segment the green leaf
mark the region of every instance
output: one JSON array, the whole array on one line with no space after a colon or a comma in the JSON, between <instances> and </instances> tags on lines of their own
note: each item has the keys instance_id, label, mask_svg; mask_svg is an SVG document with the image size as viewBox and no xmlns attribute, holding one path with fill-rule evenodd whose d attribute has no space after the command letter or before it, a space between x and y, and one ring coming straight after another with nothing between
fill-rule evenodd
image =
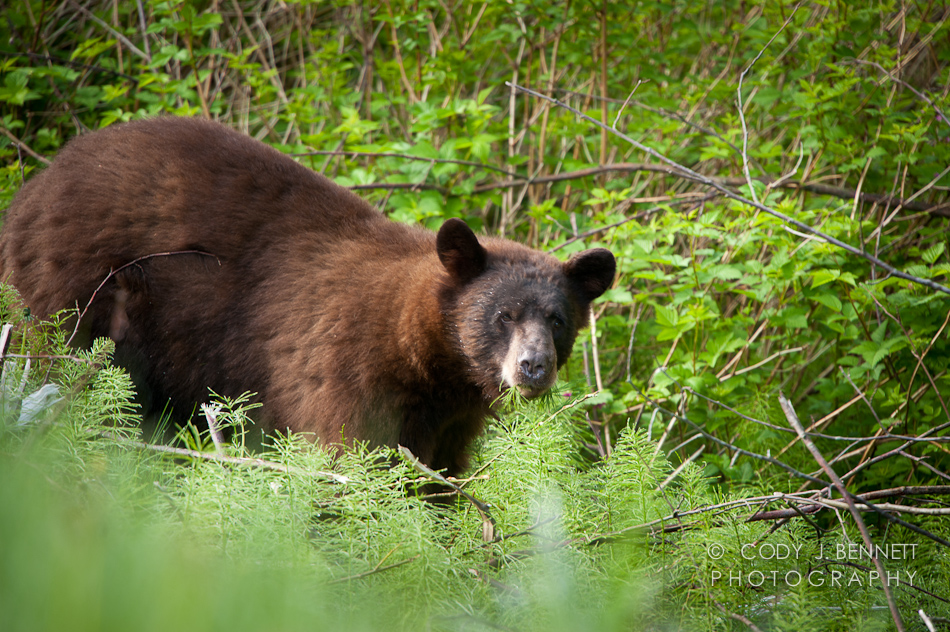
<instances>
[{"instance_id":1,"label":"green leaf","mask_svg":"<svg viewBox=\"0 0 950 632\"><path fill-rule=\"evenodd\" d=\"M733 280L742 278L743 274L741 270L737 266L731 265L718 265L713 268L713 276L723 280Z\"/></svg>"},{"instance_id":2,"label":"green leaf","mask_svg":"<svg viewBox=\"0 0 950 632\"><path fill-rule=\"evenodd\" d=\"M617 287L619 288L613 288L605 292L602 297L602 301L611 302L621 304L633 304L633 294L627 289Z\"/></svg>"},{"instance_id":3,"label":"green leaf","mask_svg":"<svg viewBox=\"0 0 950 632\"><path fill-rule=\"evenodd\" d=\"M812 289L834 281L840 278L842 273L837 269L822 269L812 273L811 277L812 279Z\"/></svg>"},{"instance_id":4,"label":"green leaf","mask_svg":"<svg viewBox=\"0 0 950 632\"><path fill-rule=\"evenodd\" d=\"M852 273L848 272L844 272L840 274L839 280L848 284L853 287L857 287L857 282L855 277Z\"/></svg>"},{"instance_id":5,"label":"green leaf","mask_svg":"<svg viewBox=\"0 0 950 632\"><path fill-rule=\"evenodd\" d=\"M664 327L675 328L679 321L679 317L677 313L674 309L658 305L653 308L655 309L656 319L659 324Z\"/></svg>"},{"instance_id":6,"label":"green leaf","mask_svg":"<svg viewBox=\"0 0 950 632\"><path fill-rule=\"evenodd\" d=\"M921 253L921 258L926 262L930 264L934 264L938 258L942 255L945 250L945 243L941 242Z\"/></svg>"},{"instance_id":7,"label":"green leaf","mask_svg":"<svg viewBox=\"0 0 950 632\"><path fill-rule=\"evenodd\" d=\"M882 344L884 340L887 333L887 329L888 325L887 321L883 321L871 334L871 340L878 343L878 344Z\"/></svg>"},{"instance_id":8,"label":"green leaf","mask_svg":"<svg viewBox=\"0 0 950 632\"><path fill-rule=\"evenodd\" d=\"M795 329L803 329L809 326L807 315L807 310L804 308L793 308L786 310L784 316L784 322L787 327Z\"/></svg>"},{"instance_id":9,"label":"green leaf","mask_svg":"<svg viewBox=\"0 0 950 632\"><path fill-rule=\"evenodd\" d=\"M496 135L483 133L472 137L471 152L474 157L484 160L488 158L491 152L492 145L497 139Z\"/></svg>"},{"instance_id":10,"label":"green leaf","mask_svg":"<svg viewBox=\"0 0 950 632\"><path fill-rule=\"evenodd\" d=\"M842 308L842 302L837 296L830 294L820 294L813 297L814 300L822 304L836 312L840 312Z\"/></svg>"}]
</instances>

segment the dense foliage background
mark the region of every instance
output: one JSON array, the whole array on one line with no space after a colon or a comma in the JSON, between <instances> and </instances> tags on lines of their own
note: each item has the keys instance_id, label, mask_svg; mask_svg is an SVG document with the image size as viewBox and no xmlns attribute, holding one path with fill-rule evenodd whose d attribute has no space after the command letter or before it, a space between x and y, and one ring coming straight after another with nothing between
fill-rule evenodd
<instances>
[{"instance_id":1,"label":"dense foliage background","mask_svg":"<svg viewBox=\"0 0 950 632\"><path fill-rule=\"evenodd\" d=\"M0 14L0 206L72 136L125 120L163 114L213 117L275 146L367 197L394 220L437 227L448 216L563 256L594 245L611 248L620 265L617 283L595 306L594 328L580 337L558 398L504 414L481 446L467 490L492 506L427 504L404 490L429 477L404 462L382 469L377 455L352 454L338 462L289 440L250 455L239 433L217 453L206 435L183 432L177 461L137 439L127 377L108 365L109 344L79 353L64 346L62 333L23 314L10 293L3 298L3 322L13 324L3 366L3 419L0 428L0 622L4 629L332 628L539 629L933 629L950 624L950 528L946 516L950 375L947 221L950 211L950 7L940 2L550 2L430 0L359 2L13 0ZM879 504L876 511L850 512L829 471L852 493ZM864 555L849 555L862 544L865 526L893 583ZM228 402L222 418L240 428L249 422L240 403ZM801 420L811 444L801 441L791 419ZM606 125L599 127L561 106L567 105Z\"/></svg>"}]
</instances>

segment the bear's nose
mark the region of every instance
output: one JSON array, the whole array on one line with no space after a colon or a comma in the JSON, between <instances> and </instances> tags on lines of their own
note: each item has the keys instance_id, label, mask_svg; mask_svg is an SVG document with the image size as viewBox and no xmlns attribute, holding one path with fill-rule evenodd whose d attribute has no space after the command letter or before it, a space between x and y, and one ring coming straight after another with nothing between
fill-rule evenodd
<instances>
[{"instance_id":1,"label":"bear's nose","mask_svg":"<svg viewBox=\"0 0 950 632\"><path fill-rule=\"evenodd\" d=\"M543 380L550 369L550 360L545 354L537 353L532 353L522 357L520 364L520 369L523 375L529 380L533 382L538 382Z\"/></svg>"}]
</instances>

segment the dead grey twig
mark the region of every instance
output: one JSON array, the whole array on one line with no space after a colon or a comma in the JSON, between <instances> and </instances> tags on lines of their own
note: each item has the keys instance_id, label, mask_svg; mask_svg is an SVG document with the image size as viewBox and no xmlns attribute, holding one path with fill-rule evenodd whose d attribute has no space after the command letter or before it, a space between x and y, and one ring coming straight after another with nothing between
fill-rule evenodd
<instances>
[{"instance_id":1,"label":"dead grey twig","mask_svg":"<svg viewBox=\"0 0 950 632\"><path fill-rule=\"evenodd\" d=\"M449 480L423 463L406 447L399 445L398 451L417 471L451 488L470 502L479 513L483 521L483 541L488 542L495 540L495 522L490 513L490 505L484 502L465 491L458 485Z\"/></svg>"},{"instance_id":2,"label":"dead grey twig","mask_svg":"<svg viewBox=\"0 0 950 632\"><path fill-rule=\"evenodd\" d=\"M882 562L876 552L868 530L855 504L853 495L849 493L843 482L826 461L821 453L806 434L790 401L780 393L779 402L790 425L796 430L801 440L846 501L847 507L855 522L861 534L868 552L882 581L881 585L888 603L889 608L897 629L901 632L905 629L901 616L886 579L887 575ZM868 507L873 506L868 501L862 500Z\"/></svg>"},{"instance_id":3,"label":"dead grey twig","mask_svg":"<svg viewBox=\"0 0 950 632\"><path fill-rule=\"evenodd\" d=\"M749 167L748 144L748 130L743 110L742 93L742 83L746 75L752 68L779 34L785 29L799 9L800 4L797 4L791 13L782 25L753 59L740 75L737 90L737 94L738 112L741 124L743 136L743 141L741 154L743 161L743 170L753 199L757 204L759 201L753 185Z\"/></svg>"}]
</instances>

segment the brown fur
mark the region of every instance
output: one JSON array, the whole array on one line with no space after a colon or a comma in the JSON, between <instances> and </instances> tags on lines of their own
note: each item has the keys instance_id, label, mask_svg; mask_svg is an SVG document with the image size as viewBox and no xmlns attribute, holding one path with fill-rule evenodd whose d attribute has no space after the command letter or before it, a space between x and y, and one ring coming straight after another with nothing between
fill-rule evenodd
<instances>
[{"instance_id":1,"label":"brown fur","mask_svg":"<svg viewBox=\"0 0 950 632\"><path fill-rule=\"evenodd\" d=\"M613 257L604 250L587 251L566 264L508 240L477 238L458 220L447 222L439 234L390 221L358 197L267 146L220 125L200 119L160 118L112 127L72 140L49 167L23 187L8 210L0 240L0 270L38 316L85 304L110 272L123 268L101 287L83 320L91 336L111 336L119 341L117 353L163 398L185 412L208 397L208 388L228 397L255 390L264 404L261 420L266 429L310 433L326 445L361 440L374 445L405 445L424 461L455 475L466 466L465 450L481 430L503 379L532 397L547 389L566 359L578 328L586 324L588 303L606 289L613 276Z\"/></svg>"}]
</instances>

